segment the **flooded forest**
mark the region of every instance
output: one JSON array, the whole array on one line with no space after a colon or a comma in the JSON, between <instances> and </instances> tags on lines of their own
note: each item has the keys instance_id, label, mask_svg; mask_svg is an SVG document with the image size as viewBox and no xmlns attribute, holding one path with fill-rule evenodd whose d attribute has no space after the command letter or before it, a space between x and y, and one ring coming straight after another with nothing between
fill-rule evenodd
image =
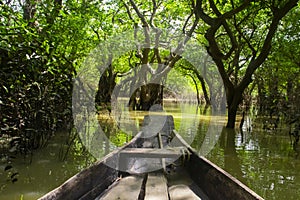
<instances>
[{"instance_id":1,"label":"flooded forest","mask_svg":"<svg viewBox=\"0 0 300 200\"><path fill-rule=\"evenodd\" d=\"M71 177L132 140L143 127L143 120L146 115L173 115L175 129L196 152L227 172L265 199L298 199L300 195L300 49L300 6L298 0L269 0L261 1L247 0L243 1L205 0L174 1L168 0L76 0L0 0L0 199L37 199L59 186ZM151 128L158 128L153 123Z\"/></svg>"}]
</instances>

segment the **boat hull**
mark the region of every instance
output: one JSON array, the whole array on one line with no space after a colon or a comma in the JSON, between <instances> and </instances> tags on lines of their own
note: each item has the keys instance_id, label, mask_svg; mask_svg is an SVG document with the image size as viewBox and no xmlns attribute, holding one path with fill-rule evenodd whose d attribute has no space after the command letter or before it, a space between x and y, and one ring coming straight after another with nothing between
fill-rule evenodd
<instances>
[{"instance_id":1,"label":"boat hull","mask_svg":"<svg viewBox=\"0 0 300 200\"><path fill-rule=\"evenodd\" d=\"M187 144L174 129L171 134L173 138L172 143L173 146L159 145L160 147L152 150L145 148L145 143L149 144L150 139L144 137L143 132L138 133L127 145L107 155L107 156L90 167L80 172L52 191L40 198L40 200L96 199L107 198L115 194L117 199L125 199L126 188L127 184L133 184L131 188L138 188L138 191L130 191L139 195L132 199L146 199L147 195L151 195L151 189L153 194L159 194L158 190L163 187L156 187L152 184L147 185L147 181L155 182L159 180L166 188L167 194L160 194L175 199L180 199L179 196L185 193L192 199L197 196L201 199L211 199L215 200L224 199L231 199L260 200L264 199L228 173L205 158L198 155L196 151ZM155 171L156 175L153 175L153 171L140 172L128 170L136 164L147 158L156 159L163 164ZM173 150L181 146L185 151L180 155L170 164L165 168L166 159L169 159L176 154L167 148L173 148ZM190 181L176 181L181 184L172 184L172 178L181 174L186 174L185 179ZM128 157L126 163L124 159L124 155L140 158L132 158ZM125 191L125 193L117 194L112 191ZM141 157L141 151L145 152L145 158ZM173 167L179 163L181 163L180 167ZM148 181L148 174L151 178ZM136 186L137 181L140 185Z\"/></svg>"}]
</instances>

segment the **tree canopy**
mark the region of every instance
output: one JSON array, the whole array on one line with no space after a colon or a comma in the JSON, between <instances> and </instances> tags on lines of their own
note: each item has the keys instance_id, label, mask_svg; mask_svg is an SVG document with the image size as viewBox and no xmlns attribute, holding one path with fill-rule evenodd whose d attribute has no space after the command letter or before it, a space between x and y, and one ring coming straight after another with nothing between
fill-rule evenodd
<instances>
[{"instance_id":1,"label":"tree canopy","mask_svg":"<svg viewBox=\"0 0 300 200\"><path fill-rule=\"evenodd\" d=\"M151 104L162 102L163 87L159 83L167 78L169 70L176 69L184 76L189 77L190 83L194 84L199 96L208 104L216 99L223 101L226 97L215 93L212 89L214 78L211 73L212 67L217 67L224 84L227 101L220 109L228 107L228 120L227 127L234 127L238 109L246 99L245 95L249 90L260 105L262 111L271 111L277 104L275 100L280 100L281 110L292 119L299 113L298 103L299 85L299 59L296 54L299 50L299 11L298 0L289 0L279 1L275 0L259 1L247 0L243 1L237 0L226 1L220 0L165 1L159 0L146 1L134 0L116 0L104 1L82 0L78 1L44 0L31 0L17 1L5 0L0 2L0 38L0 83L0 102L1 110L0 115L1 133L13 136L24 136L24 142L30 146L38 147L51 136L51 132L72 123L71 111L73 79L87 55L100 43L131 29L143 39L137 43L135 50L130 51L118 58L110 61L110 66L99 78L98 90L96 101L100 104L110 102L112 89L122 78L141 83L141 88L131 92L133 94L129 104L132 108L148 109ZM204 47L212 60L202 57L202 70L182 58L182 54L175 51L185 46L191 38ZM135 76L134 71L146 65L144 76ZM186 36L179 40L170 36L176 31ZM158 79L157 84L146 84L150 77ZM174 49L163 48L163 41L171 45ZM146 97L151 90L151 98ZM136 102L137 98L143 102Z\"/></svg>"}]
</instances>

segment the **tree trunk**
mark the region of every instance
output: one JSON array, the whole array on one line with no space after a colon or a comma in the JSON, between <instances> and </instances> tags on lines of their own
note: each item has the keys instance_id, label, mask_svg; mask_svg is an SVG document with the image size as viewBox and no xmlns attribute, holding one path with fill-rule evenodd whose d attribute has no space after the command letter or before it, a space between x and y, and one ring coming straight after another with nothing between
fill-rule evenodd
<instances>
[{"instance_id":1,"label":"tree trunk","mask_svg":"<svg viewBox=\"0 0 300 200\"><path fill-rule=\"evenodd\" d=\"M237 107L236 109L234 108L230 109L228 109L228 119L227 123L226 128L233 128L235 127L235 123L236 119Z\"/></svg>"},{"instance_id":2,"label":"tree trunk","mask_svg":"<svg viewBox=\"0 0 300 200\"><path fill-rule=\"evenodd\" d=\"M226 127L229 128L234 128L235 126L237 110L238 110L238 107L242 99L242 95L244 90L241 90L237 88L232 89L234 90L229 90L227 89L225 90L229 92L225 93L227 94L227 98L228 112L228 119ZM226 89L226 84L225 87Z\"/></svg>"},{"instance_id":3,"label":"tree trunk","mask_svg":"<svg viewBox=\"0 0 300 200\"><path fill-rule=\"evenodd\" d=\"M23 8L23 19L27 21L29 26L33 26L35 22L35 20L33 20L35 16L36 12L36 1L26 0L25 0Z\"/></svg>"},{"instance_id":4,"label":"tree trunk","mask_svg":"<svg viewBox=\"0 0 300 200\"><path fill-rule=\"evenodd\" d=\"M140 110L148 111L153 105L158 104L162 106L163 104L163 86L159 84L151 83L141 87L140 100Z\"/></svg>"},{"instance_id":5,"label":"tree trunk","mask_svg":"<svg viewBox=\"0 0 300 200\"><path fill-rule=\"evenodd\" d=\"M196 90L197 104L200 105L201 103L201 101L199 95L200 97L198 86L196 81L192 75L189 76L191 77L196 88Z\"/></svg>"},{"instance_id":6,"label":"tree trunk","mask_svg":"<svg viewBox=\"0 0 300 200\"><path fill-rule=\"evenodd\" d=\"M132 110L139 110L148 111L153 105L158 104L162 106L163 106L163 86L159 84L151 83L150 84L144 85L139 88L133 92L132 96L130 97L129 104L129 108Z\"/></svg>"},{"instance_id":7,"label":"tree trunk","mask_svg":"<svg viewBox=\"0 0 300 200\"><path fill-rule=\"evenodd\" d=\"M128 105L130 110L140 110L140 88L136 90L135 90L130 98L129 103Z\"/></svg>"},{"instance_id":8,"label":"tree trunk","mask_svg":"<svg viewBox=\"0 0 300 200\"><path fill-rule=\"evenodd\" d=\"M199 72L196 70L194 70L194 72L196 75L201 84L202 89L206 104L207 105L211 105L211 101L208 94L206 87L205 81L203 77L204 76L201 76Z\"/></svg>"},{"instance_id":9,"label":"tree trunk","mask_svg":"<svg viewBox=\"0 0 300 200\"><path fill-rule=\"evenodd\" d=\"M236 112L244 91L252 81L251 77L257 69L266 59L270 52L272 43L272 39L275 34L278 25L281 19L293 8L297 6L299 0L289 0L284 5L272 10L273 14L268 27L267 32L258 49L250 48L252 55L249 54L249 63L240 82L235 81L238 77L234 80L231 79L231 74L230 70L228 71L231 60L236 67L236 76L241 68L240 63L244 56L240 55L241 49L245 47L245 42L248 44L252 44L252 39L246 39L249 37L241 32L239 27L229 25L233 22L228 23L229 19L234 21L235 24L242 24L235 20L237 19L236 15L247 8L252 6L251 1L244 1L244 3L239 6L239 9L235 8L222 14L216 5L215 1L210 1L211 10L207 9L214 14L212 15L206 14L204 8L208 6L202 0L197 0L194 8L196 16L203 20L209 27L205 32L205 37L208 42L208 52L217 66L218 69L226 89L228 112L228 119L227 128L234 128ZM230 47L224 54L224 50L228 47L227 43L222 42L218 39L220 31L225 31L225 33L230 39ZM226 45L226 47L221 45ZM234 58L233 60L229 58Z\"/></svg>"},{"instance_id":10,"label":"tree trunk","mask_svg":"<svg viewBox=\"0 0 300 200\"><path fill-rule=\"evenodd\" d=\"M211 101L207 91L205 82L203 78L203 76L201 80L200 78L199 80L201 84L202 89L206 104L206 106L207 106L211 105Z\"/></svg>"},{"instance_id":11,"label":"tree trunk","mask_svg":"<svg viewBox=\"0 0 300 200\"><path fill-rule=\"evenodd\" d=\"M110 105L111 101L112 93L116 84L115 79L117 74L113 73L113 70L111 66L108 68L107 68L100 78L98 86L98 88L95 99L95 105L96 103L97 110L102 109L103 109L103 106L110 111Z\"/></svg>"}]
</instances>

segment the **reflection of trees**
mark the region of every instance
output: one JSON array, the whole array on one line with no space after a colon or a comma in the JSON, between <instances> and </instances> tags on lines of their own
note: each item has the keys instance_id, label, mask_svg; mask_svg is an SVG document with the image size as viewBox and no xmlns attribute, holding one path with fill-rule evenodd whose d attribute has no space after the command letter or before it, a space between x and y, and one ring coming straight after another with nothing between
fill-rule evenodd
<instances>
[{"instance_id":1,"label":"reflection of trees","mask_svg":"<svg viewBox=\"0 0 300 200\"><path fill-rule=\"evenodd\" d=\"M235 144L235 139L236 133L234 129L229 129L224 127L222 130L220 138L220 146L223 150L224 148L224 166L225 170L232 174L232 175L236 177L240 180L243 181L243 175L240 162L236 151Z\"/></svg>"},{"instance_id":2,"label":"reflection of trees","mask_svg":"<svg viewBox=\"0 0 300 200\"><path fill-rule=\"evenodd\" d=\"M209 124L209 121L204 120L199 120L198 126L197 129L197 134L195 136L193 143L190 145L194 148L198 150L199 149L201 149L201 147L204 141L206 135L202 133L207 133L209 126L208 128ZM204 108L203 115L206 115L207 107L206 109L206 105ZM199 107L196 108L199 109ZM201 117L199 118L201 119Z\"/></svg>"},{"instance_id":3,"label":"reflection of trees","mask_svg":"<svg viewBox=\"0 0 300 200\"><path fill-rule=\"evenodd\" d=\"M103 143L105 146L105 150L104 148L105 154L106 156L109 152L110 146L110 141L109 143L111 133L113 133L113 135L116 130L114 126L112 126L112 124L107 122L107 120L101 123L99 119L99 123L101 124L101 127L106 137L103 137Z\"/></svg>"},{"instance_id":4,"label":"reflection of trees","mask_svg":"<svg viewBox=\"0 0 300 200\"><path fill-rule=\"evenodd\" d=\"M107 155L109 152L110 146L110 142L109 142L111 135L115 135L117 130L116 124L110 118L104 119L106 118L98 118L98 122L103 132L102 133L104 134L97 135L102 138L100 140L102 144L98 144L103 147L101 148L104 150L104 154ZM103 144L104 146L104 147L102 146Z\"/></svg>"},{"instance_id":5,"label":"reflection of trees","mask_svg":"<svg viewBox=\"0 0 300 200\"><path fill-rule=\"evenodd\" d=\"M100 149L104 150L105 154L105 155L109 153L111 149L111 148L118 147L123 145L130 140L131 140L132 135L128 133L123 131L126 127L123 126L127 125L122 124L122 127L120 127L120 124L115 121L112 117L108 116L100 117L98 117L98 122L100 126L101 130L100 133L98 130L96 137L98 137L97 141L101 143L102 144L98 144L103 148Z\"/></svg>"}]
</instances>

